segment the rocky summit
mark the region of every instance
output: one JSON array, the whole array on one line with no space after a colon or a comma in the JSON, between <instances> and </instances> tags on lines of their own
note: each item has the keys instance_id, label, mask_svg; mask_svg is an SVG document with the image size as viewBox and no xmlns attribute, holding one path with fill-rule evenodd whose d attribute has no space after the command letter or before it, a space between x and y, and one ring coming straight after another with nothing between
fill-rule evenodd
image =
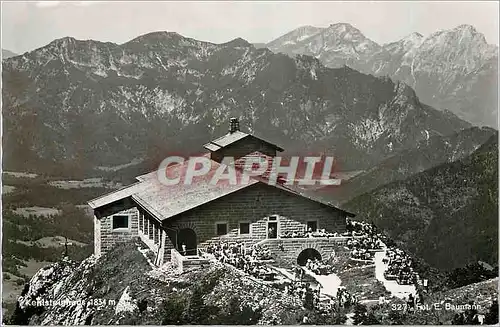
<instances>
[{"instance_id":1,"label":"rocky summit","mask_svg":"<svg viewBox=\"0 0 500 327\"><path fill-rule=\"evenodd\" d=\"M221 264L214 264L209 269L199 270L181 274L167 265L160 268L152 266L147 256L151 255L143 244L131 242L117 247L105 257L97 259L91 257L80 263L69 261L61 261L48 266L37 272L26 285L17 303L17 307L9 322L18 325L32 324L41 325L108 325L123 324L127 325L144 324L162 325L191 324L297 324L302 315L306 312L298 298L287 295L273 287L265 285Z\"/></svg>"}]
</instances>

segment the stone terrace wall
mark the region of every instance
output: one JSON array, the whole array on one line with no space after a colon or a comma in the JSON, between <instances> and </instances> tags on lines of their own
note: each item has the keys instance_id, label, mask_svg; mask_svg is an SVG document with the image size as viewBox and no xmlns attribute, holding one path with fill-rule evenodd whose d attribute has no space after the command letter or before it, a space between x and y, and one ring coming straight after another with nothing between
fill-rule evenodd
<instances>
[{"instance_id":1,"label":"stone terrace wall","mask_svg":"<svg viewBox=\"0 0 500 327\"><path fill-rule=\"evenodd\" d=\"M171 261L174 267L176 267L181 273L193 270L205 268L210 266L210 262L208 259L196 258L185 257L180 254L177 250L171 248Z\"/></svg>"},{"instance_id":2,"label":"stone terrace wall","mask_svg":"<svg viewBox=\"0 0 500 327\"><path fill-rule=\"evenodd\" d=\"M349 257L349 251L345 248L348 238L344 237L337 237L333 238L296 238L274 239L268 239L258 243L268 248L271 252L272 256L276 261L278 265L296 265L299 254L304 250L310 248L317 250L320 254L323 260L327 260L333 257Z\"/></svg>"},{"instance_id":3,"label":"stone terrace wall","mask_svg":"<svg viewBox=\"0 0 500 327\"><path fill-rule=\"evenodd\" d=\"M338 210L299 196L262 183L258 183L182 214L171 221L164 221L165 226L175 229L190 228L196 231L198 246L203 247L212 242L217 242L222 239L242 240L248 244L252 244L267 238L267 222L270 216L276 215L279 220L278 235L286 231L303 231L307 225L307 221L317 220L319 229L324 229L328 232L336 232L343 233L346 229L345 214ZM175 244L175 233L167 231L168 236L167 241L170 245L165 246L165 261L170 259L170 250ZM228 222L228 234L224 236L216 236L216 222ZM250 222L250 235L239 235L239 222Z\"/></svg>"}]
</instances>

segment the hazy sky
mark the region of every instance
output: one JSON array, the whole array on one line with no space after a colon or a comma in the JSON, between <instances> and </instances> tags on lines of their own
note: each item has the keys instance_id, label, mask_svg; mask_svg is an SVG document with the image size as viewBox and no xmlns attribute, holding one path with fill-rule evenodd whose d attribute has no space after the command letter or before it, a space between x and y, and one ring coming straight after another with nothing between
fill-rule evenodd
<instances>
[{"instance_id":1,"label":"hazy sky","mask_svg":"<svg viewBox=\"0 0 500 327\"><path fill-rule=\"evenodd\" d=\"M419 32L425 36L438 30L453 28L461 24L470 24L485 35L487 41L498 45L499 24L498 20L499 6L498 1L484 2L425 2L421 1L399 2L392 1L352 2L273 2L269 1L257 2L207 2L70 2L17 2L2 2L2 48L21 53L43 46L58 38L70 36L80 39L90 39L123 43L139 35L158 30L175 31L182 35L198 39L217 43L226 42L240 36L250 42L268 42L299 26L310 25L325 27L332 23L347 22L358 28L368 37L381 44L397 40L413 32Z\"/></svg>"}]
</instances>

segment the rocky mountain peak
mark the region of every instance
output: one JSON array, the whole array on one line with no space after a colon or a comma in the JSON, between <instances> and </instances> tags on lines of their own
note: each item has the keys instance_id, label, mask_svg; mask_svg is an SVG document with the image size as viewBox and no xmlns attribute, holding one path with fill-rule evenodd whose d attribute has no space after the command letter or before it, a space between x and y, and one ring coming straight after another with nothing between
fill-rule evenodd
<instances>
[{"instance_id":1,"label":"rocky mountain peak","mask_svg":"<svg viewBox=\"0 0 500 327\"><path fill-rule=\"evenodd\" d=\"M419 33L415 32L406 36L399 41L386 44L383 46L383 50L388 52L392 54L398 54L402 56L406 55L406 56L410 55L411 56L410 52L414 52L416 48L418 48L422 43L424 39L423 35Z\"/></svg>"},{"instance_id":2,"label":"rocky mountain peak","mask_svg":"<svg viewBox=\"0 0 500 327\"><path fill-rule=\"evenodd\" d=\"M462 48L476 49L482 52L484 52L488 45L484 35L476 30L472 25L463 24L452 29L439 31L432 34L427 38L425 40L426 43L433 43L436 45L443 47L459 49Z\"/></svg>"},{"instance_id":3,"label":"rocky mountain peak","mask_svg":"<svg viewBox=\"0 0 500 327\"><path fill-rule=\"evenodd\" d=\"M478 32L475 27L469 24L462 24L453 29L455 31L465 32L473 34Z\"/></svg>"},{"instance_id":4,"label":"rocky mountain peak","mask_svg":"<svg viewBox=\"0 0 500 327\"><path fill-rule=\"evenodd\" d=\"M163 31L156 31L141 35L125 43L126 44L140 43L145 45L150 44L154 44L163 43L171 41L177 41L184 37L175 32Z\"/></svg>"},{"instance_id":5,"label":"rocky mountain peak","mask_svg":"<svg viewBox=\"0 0 500 327\"><path fill-rule=\"evenodd\" d=\"M67 47L71 45L73 45L78 41L73 37L68 36L57 39L56 39L48 44L47 46L50 47L57 47L55 48Z\"/></svg>"},{"instance_id":6,"label":"rocky mountain peak","mask_svg":"<svg viewBox=\"0 0 500 327\"><path fill-rule=\"evenodd\" d=\"M12 57L19 55L15 53L6 49L2 49L2 60Z\"/></svg>"},{"instance_id":7,"label":"rocky mountain peak","mask_svg":"<svg viewBox=\"0 0 500 327\"><path fill-rule=\"evenodd\" d=\"M326 29L331 30L333 30L341 33L348 32L353 32L362 34L360 30L356 28L352 25L348 23L337 23L333 24L330 24L328 28Z\"/></svg>"},{"instance_id":8,"label":"rocky mountain peak","mask_svg":"<svg viewBox=\"0 0 500 327\"><path fill-rule=\"evenodd\" d=\"M363 41L368 40L371 44L379 46L376 43L369 39L358 29L348 23L338 23L336 24L332 24L321 33L326 36L330 36L342 39L342 40L355 42L358 41Z\"/></svg>"},{"instance_id":9,"label":"rocky mountain peak","mask_svg":"<svg viewBox=\"0 0 500 327\"><path fill-rule=\"evenodd\" d=\"M417 32L413 32L402 39L401 41L406 42L410 42L415 44L420 43L421 43L424 38L423 35Z\"/></svg>"},{"instance_id":10,"label":"rocky mountain peak","mask_svg":"<svg viewBox=\"0 0 500 327\"><path fill-rule=\"evenodd\" d=\"M286 48L294 47L298 44L307 39L317 34L323 30L322 28L314 27L315 26L305 25L307 26L302 26L291 31L282 36L275 40L267 44L267 47L273 51L280 52L286 52Z\"/></svg>"},{"instance_id":11,"label":"rocky mountain peak","mask_svg":"<svg viewBox=\"0 0 500 327\"><path fill-rule=\"evenodd\" d=\"M236 47L248 47L252 46L252 44L244 39L239 37L227 42L222 44L223 46Z\"/></svg>"}]
</instances>

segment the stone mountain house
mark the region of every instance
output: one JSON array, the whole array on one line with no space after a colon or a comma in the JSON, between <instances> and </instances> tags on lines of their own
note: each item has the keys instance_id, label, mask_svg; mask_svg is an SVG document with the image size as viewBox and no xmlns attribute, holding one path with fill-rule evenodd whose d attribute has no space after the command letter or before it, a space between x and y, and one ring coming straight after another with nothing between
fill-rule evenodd
<instances>
[{"instance_id":1,"label":"stone mountain house","mask_svg":"<svg viewBox=\"0 0 500 327\"><path fill-rule=\"evenodd\" d=\"M116 244L138 237L155 253L155 264L160 265L170 260L177 262L188 258L195 262L200 259L198 250L204 248L211 242L217 242L221 239L239 240L248 246L258 243L265 244L278 258L296 264L299 255L305 251L324 258L343 251L344 237L315 238L279 238L282 233L321 229L331 233L343 233L346 229L346 218L355 216L330 204L315 199L296 187L286 185L282 182L271 185L260 178L251 177L248 183L235 185L228 183L209 184L216 169L212 169L207 175L195 177L190 185L181 184L168 186L158 182L157 171L137 177L138 182L88 202L94 211L95 239L95 255L100 256ZM212 167L223 165L222 158L229 156L234 157L236 161L249 156L262 156L273 159L283 149L257 137L240 131L238 119L231 119L229 133L204 145L209 152L205 155L212 161ZM170 166L166 169L182 170L189 164L189 159L181 164ZM237 174L242 175L241 167L235 165Z\"/></svg>"}]
</instances>

